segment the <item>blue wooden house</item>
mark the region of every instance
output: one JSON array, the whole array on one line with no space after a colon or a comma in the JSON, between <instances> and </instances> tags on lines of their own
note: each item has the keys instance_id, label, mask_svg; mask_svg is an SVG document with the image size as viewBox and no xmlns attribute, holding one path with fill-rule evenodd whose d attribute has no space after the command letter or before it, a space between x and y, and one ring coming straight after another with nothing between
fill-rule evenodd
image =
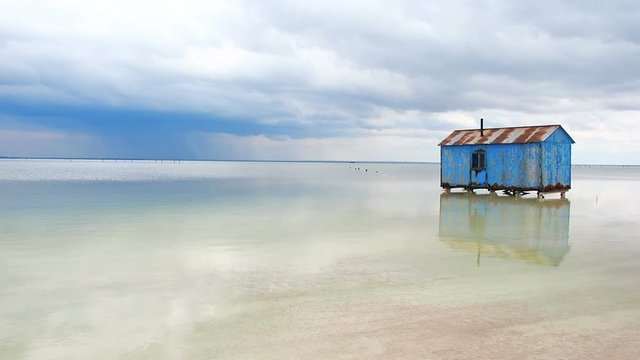
<instances>
[{"instance_id":1,"label":"blue wooden house","mask_svg":"<svg viewBox=\"0 0 640 360\"><path fill-rule=\"evenodd\" d=\"M454 188L462 188L471 191L475 189L487 189L493 193L498 190L503 190L506 194L518 196L530 191L537 191L539 197L544 197L544 193L560 192L562 197L571 187L571 145L575 142L560 125L550 125L484 129L481 121L481 129L456 130L438 144L441 148L441 185L447 192Z\"/></svg>"}]
</instances>

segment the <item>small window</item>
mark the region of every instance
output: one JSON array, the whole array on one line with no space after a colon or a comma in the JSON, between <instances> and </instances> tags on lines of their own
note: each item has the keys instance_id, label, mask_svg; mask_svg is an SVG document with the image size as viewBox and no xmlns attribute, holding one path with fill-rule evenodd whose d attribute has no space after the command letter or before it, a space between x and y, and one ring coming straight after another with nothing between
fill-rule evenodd
<instances>
[{"instance_id":1,"label":"small window","mask_svg":"<svg viewBox=\"0 0 640 360\"><path fill-rule=\"evenodd\" d=\"M485 150L481 149L474 151L472 155L472 169L475 170L485 170L486 168L486 154Z\"/></svg>"}]
</instances>

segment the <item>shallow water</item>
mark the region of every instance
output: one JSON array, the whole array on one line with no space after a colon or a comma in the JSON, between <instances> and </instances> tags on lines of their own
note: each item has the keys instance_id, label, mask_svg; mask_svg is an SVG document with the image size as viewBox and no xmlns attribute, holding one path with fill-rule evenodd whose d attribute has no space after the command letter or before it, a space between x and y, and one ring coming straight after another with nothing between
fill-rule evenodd
<instances>
[{"instance_id":1,"label":"shallow water","mask_svg":"<svg viewBox=\"0 0 640 360\"><path fill-rule=\"evenodd\" d=\"M6 160L0 163L0 359L42 359L395 358L640 358L640 195L635 191L640 183L639 168L575 168L568 200L515 199L482 195L440 194L438 165L412 164L172 162L30 161Z\"/></svg>"}]
</instances>

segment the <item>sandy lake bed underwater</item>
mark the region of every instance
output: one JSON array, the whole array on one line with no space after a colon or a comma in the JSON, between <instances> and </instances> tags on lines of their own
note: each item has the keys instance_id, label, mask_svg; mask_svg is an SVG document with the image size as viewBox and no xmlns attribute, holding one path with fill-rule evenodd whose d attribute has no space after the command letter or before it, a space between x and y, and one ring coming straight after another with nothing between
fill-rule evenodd
<instances>
[{"instance_id":1,"label":"sandy lake bed underwater","mask_svg":"<svg viewBox=\"0 0 640 360\"><path fill-rule=\"evenodd\" d=\"M566 200L495 197L484 195L443 194L439 186L439 167L432 164L193 162L134 162L1 160L0 171L0 359L272 359L385 358L468 359L640 359L640 168L573 167L573 187Z\"/></svg>"}]
</instances>

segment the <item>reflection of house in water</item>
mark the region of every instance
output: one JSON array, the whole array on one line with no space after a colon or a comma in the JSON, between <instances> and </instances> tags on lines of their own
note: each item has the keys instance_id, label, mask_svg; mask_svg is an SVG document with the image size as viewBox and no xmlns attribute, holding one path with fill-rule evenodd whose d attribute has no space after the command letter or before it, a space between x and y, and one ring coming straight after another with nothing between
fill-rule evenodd
<instances>
[{"instance_id":1,"label":"reflection of house in water","mask_svg":"<svg viewBox=\"0 0 640 360\"><path fill-rule=\"evenodd\" d=\"M544 200L483 195L453 194L441 194L440 203L440 215L439 230L440 238L452 248L471 251L477 254L478 266L482 256L500 257L553 266L559 265L568 251L570 202L565 199Z\"/></svg>"}]
</instances>

